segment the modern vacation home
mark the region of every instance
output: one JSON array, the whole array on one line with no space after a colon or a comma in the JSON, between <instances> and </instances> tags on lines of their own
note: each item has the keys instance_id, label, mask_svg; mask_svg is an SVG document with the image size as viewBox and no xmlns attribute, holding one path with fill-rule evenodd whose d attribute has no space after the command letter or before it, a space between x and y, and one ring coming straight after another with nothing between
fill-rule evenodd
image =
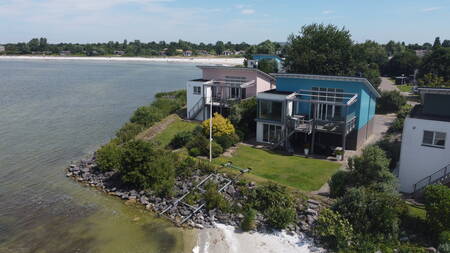
<instances>
[{"instance_id":1,"label":"modern vacation home","mask_svg":"<svg viewBox=\"0 0 450 253\"><path fill-rule=\"evenodd\" d=\"M284 72L283 65L283 59L276 55L264 54L254 54L253 56L252 54L252 59L247 60L247 66L250 68L258 68L259 61L267 59L268 60L274 60L277 64L278 73L279 72Z\"/></svg>"},{"instance_id":2,"label":"modern vacation home","mask_svg":"<svg viewBox=\"0 0 450 253\"><path fill-rule=\"evenodd\" d=\"M240 67L212 66L198 66L202 71L202 78L193 80L187 82L187 116L189 119L202 120L209 118L211 105L212 107L212 113L219 112L225 117L229 115L230 106L234 103L246 98L253 97L259 92L263 92L275 88L275 78L257 69L244 68Z\"/></svg>"},{"instance_id":3,"label":"modern vacation home","mask_svg":"<svg viewBox=\"0 0 450 253\"><path fill-rule=\"evenodd\" d=\"M421 104L415 106L408 117L405 119L403 131L400 159L398 170L398 175L400 183L400 191L406 193L413 193L418 192L428 185L437 183L450 184L450 150L447 139L450 134L450 88L418 88L421 99Z\"/></svg>"},{"instance_id":4,"label":"modern vacation home","mask_svg":"<svg viewBox=\"0 0 450 253\"><path fill-rule=\"evenodd\" d=\"M375 114L376 100L380 95L371 83L365 78L336 76L294 74L272 74L276 79L276 89L258 93L257 98L258 102L257 117L257 142L284 147L287 151L295 153L313 153L329 155L337 149L356 149L360 146L371 136L373 127L373 119Z\"/></svg>"}]
</instances>

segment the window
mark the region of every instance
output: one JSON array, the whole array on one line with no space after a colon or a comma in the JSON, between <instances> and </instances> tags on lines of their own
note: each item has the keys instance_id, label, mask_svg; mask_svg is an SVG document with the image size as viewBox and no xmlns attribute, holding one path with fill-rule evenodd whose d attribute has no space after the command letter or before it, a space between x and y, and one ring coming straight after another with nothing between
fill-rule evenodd
<instances>
[{"instance_id":1,"label":"window","mask_svg":"<svg viewBox=\"0 0 450 253\"><path fill-rule=\"evenodd\" d=\"M259 113L258 118L263 119L275 121L281 121L282 117L282 102L276 101L260 100L259 103Z\"/></svg>"},{"instance_id":2,"label":"window","mask_svg":"<svg viewBox=\"0 0 450 253\"><path fill-rule=\"evenodd\" d=\"M201 87L199 86L194 86L193 89L193 94L198 95L202 94L201 93Z\"/></svg>"},{"instance_id":3,"label":"window","mask_svg":"<svg viewBox=\"0 0 450 253\"><path fill-rule=\"evenodd\" d=\"M446 135L447 134L442 132L426 131L425 129L423 136L422 145L436 147L445 148Z\"/></svg>"},{"instance_id":4,"label":"window","mask_svg":"<svg viewBox=\"0 0 450 253\"><path fill-rule=\"evenodd\" d=\"M239 98L239 94L240 88L236 87L232 87L231 90L230 98Z\"/></svg>"},{"instance_id":5,"label":"window","mask_svg":"<svg viewBox=\"0 0 450 253\"><path fill-rule=\"evenodd\" d=\"M276 143L280 141L281 139L282 134L282 130L281 126L269 124L263 124L263 142L270 143Z\"/></svg>"}]
</instances>

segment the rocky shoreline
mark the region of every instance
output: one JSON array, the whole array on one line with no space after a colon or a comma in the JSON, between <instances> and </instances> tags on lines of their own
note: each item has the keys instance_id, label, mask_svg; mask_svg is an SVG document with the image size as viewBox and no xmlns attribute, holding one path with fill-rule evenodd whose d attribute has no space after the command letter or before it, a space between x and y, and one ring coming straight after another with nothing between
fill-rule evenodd
<instances>
[{"instance_id":1,"label":"rocky shoreline","mask_svg":"<svg viewBox=\"0 0 450 253\"><path fill-rule=\"evenodd\" d=\"M107 194L119 197L128 204L141 204L148 210L158 214L165 211L163 216L167 218L177 225L182 227L203 229L206 228L214 228L216 223L232 226L239 229L244 215L235 213L225 213L215 209L207 211L206 208L202 208L201 203L197 203L190 205L177 201L180 197L189 193L192 189L196 189L200 192L205 191L200 187L197 188L199 182L210 180L222 189L222 194L228 202L240 207L239 199L242 200L242 194L236 186L234 180L225 174L219 173L205 173L199 170L195 171L193 176L188 179L177 178L175 185L175 196L170 198L161 198L155 195L150 191L138 191L122 184L118 174L114 172L101 172L97 169L95 161L95 155L92 155L87 158L71 164L67 169L66 176L78 182L95 188ZM321 204L313 199L309 199L297 207L298 223L292 224L286 229L288 233L304 237L304 235L312 237L312 226L317 219ZM267 233L271 233L272 229L265 225L264 218L261 214L257 214L255 219L256 225L256 232ZM251 188L257 187L255 183L251 182L245 186ZM316 247L313 252L324 251ZM193 210L197 211L192 216ZM182 223L181 222L186 218L186 222Z\"/></svg>"}]
</instances>

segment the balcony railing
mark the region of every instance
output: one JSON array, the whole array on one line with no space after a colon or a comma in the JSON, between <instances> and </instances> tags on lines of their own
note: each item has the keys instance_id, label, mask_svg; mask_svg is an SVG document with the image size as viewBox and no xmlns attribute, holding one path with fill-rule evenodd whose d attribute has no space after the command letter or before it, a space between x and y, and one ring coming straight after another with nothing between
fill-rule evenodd
<instances>
[{"instance_id":1,"label":"balcony railing","mask_svg":"<svg viewBox=\"0 0 450 253\"><path fill-rule=\"evenodd\" d=\"M287 118L288 127L297 131L309 133L313 130L313 126L314 128L319 131L335 133L342 133L346 130L345 134L350 133L356 126L356 116L353 116L346 121L344 120L330 120L312 119L306 120L303 115L294 115Z\"/></svg>"}]
</instances>

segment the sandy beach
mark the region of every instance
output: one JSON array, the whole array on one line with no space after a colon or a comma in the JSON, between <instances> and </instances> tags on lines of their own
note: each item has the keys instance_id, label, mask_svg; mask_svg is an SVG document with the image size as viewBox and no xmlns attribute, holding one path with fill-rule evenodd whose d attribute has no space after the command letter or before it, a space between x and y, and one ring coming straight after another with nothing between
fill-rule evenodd
<instances>
[{"instance_id":1,"label":"sandy beach","mask_svg":"<svg viewBox=\"0 0 450 253\"><path fill-rule=\"evenodd\" d=\"M243 64L244 58L218 58L210 57L212 58L202 57L204 58L196 57L155 57L151 58L141 57L87 57L53 56L0 56L0 60L3 59L8 59L15 60L13 59L28 60L77 60L100 61L123 61L146 62L158 62L181 63L205 64L209 64L232 65L238 65Z\"/></svg>"},{"instance_id":2,"label":"sandy beach","mask_svg":"<svg viewBox=\"0 0 450 253\"><path fill-rule=\"evenodd\" d=\"M204 229L199 231L198 236L197 246L193 249L193 253L235 253L239 252L252 253L258 253L263 252L272 253L300 253L323 252L323 250L312 246L311 240L301 235L293 234L289 234L284 231L265 234L254 232L252 233L236 231L234 227L221 224L216 224L216 228Z\"/></svg>"}]
</instances>

